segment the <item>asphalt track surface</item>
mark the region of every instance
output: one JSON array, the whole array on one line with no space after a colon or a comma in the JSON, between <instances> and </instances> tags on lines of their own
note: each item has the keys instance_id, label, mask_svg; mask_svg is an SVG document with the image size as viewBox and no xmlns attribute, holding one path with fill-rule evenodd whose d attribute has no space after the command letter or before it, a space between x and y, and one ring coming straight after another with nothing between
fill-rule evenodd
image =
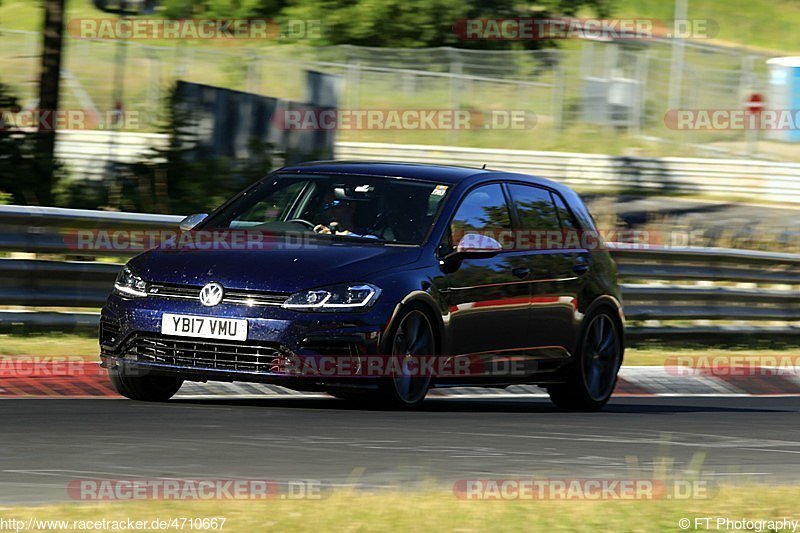
<instances>
[{"instance_id":1,"label":"asphalt track surface","mask_svg":"<svg viewBox=\"0 0 800 533\"><path fill-rule=\"evenodd\" d=\"M0 436L0 504L68 501L67 483L74 479L197 478L247 478L280 481L314 479L330 486L354 485L369 488L389 486L412 488L428 477L448 487L457 479L517 477L602 477L626 479L652 475L654 464L666 457L671 470L680 474L691 464L699 464L704 476L722 482L800 483L800 397L615 398L601 413L563 413L555 410L546 399L429 399L420 412L393 412L365 409L341 400L322 398L271 398L260 400L180 400L158 405L118 399L19 399L0 400L3 427Z\"/></svg>"}]
</instances>

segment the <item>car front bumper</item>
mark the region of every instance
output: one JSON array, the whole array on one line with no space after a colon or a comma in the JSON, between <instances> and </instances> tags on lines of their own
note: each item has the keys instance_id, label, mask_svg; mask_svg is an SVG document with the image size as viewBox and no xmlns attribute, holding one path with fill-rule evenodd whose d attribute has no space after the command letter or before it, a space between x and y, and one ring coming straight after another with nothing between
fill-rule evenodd
<instances>
[{"instance_id":1,"label":"car front bumper","mask_svg":"<svg viewBox=\"0 0 800 533\"><path fill-rule=\"evenodd\" d=\"M363 312L336 313L295 311L276 306L252 306L224 304L210 308L189 300L177 301L151 297L134 299L111 295L101 313L100 342L103 367L124 368L126 373L168 373L189 380L242 381L276 383L304 390L315 390L336 384L343 386L374 386L375 377L364 373L364 359L368 356L380 356L383 337L394 308L383 301ZM243 319L248 321L248 335L246 341L234 341L170 336L161 334L161 320L164 313Z\"/></svg>"}]
</instances>

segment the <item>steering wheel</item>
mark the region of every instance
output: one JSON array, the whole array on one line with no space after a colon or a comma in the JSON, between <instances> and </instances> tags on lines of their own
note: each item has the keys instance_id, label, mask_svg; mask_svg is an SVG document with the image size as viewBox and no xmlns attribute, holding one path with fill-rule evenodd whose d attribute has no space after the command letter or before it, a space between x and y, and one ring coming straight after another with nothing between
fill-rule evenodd
<instances>
[{"instance_id":1,"label":"steering wheel","mask_svg":"<svg viewBox=\"0 0 800 533\"><path fill-rule=\"evenodd\" d=\"M300 223L304 225L306 225L311 229L313 230L316 225L309 221L304 219L298 218L294 218L286 221L287 222L293 222Z\"/></svg>"}]
</instances>

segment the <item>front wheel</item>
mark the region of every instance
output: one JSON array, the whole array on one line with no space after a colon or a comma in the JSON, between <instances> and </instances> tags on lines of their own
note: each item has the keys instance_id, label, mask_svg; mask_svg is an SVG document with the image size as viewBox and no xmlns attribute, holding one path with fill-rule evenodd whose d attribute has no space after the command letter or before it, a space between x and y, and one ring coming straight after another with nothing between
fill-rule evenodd
<instances>
[{"instance_id":1,"label":"front wheel","mask_svg":"<svg viewBox=\"0 0 800 533\"><path fill-rule=\"evenodd\" d=\"M432 377L420 369L426 368L422 360L435 354L436 345L433 326L427 313L418 306L412 306L402 312L388 337L391 343L385 351L390 352L391 371L389 377L385 378L380 388L382 403L395 408L416 408L422 403L429 389Z\"/></svg>"},{"instance_id":2,"label":"front wheel","mask_svg":"<svg viewBox=\"0 0 800 533\"><path fill-rule=\"evenodd\" d=\"M621 334L616 322L609 311L603 310L590 317L583 332L578 352L568 370L567 383L548 387L548 393L553 403L561 409L576 411L592 411L601 409L609 400L616 384L618 371L620 367L623 347Z\"/></svg>"},{"instance_id":3,"label":"front wheel","mask_svg":"<svg viewBox=\"0 0 800 533\"><path fill-rule=\"evenodd\" d=\"M126 370L124 365L108 369L109 377L113 386L119 394L133 400L153 402L165 402L177 393L183 383L182 379L170 376L149 374L144 371L131 372Z\"/></svg>"}]
</instances>

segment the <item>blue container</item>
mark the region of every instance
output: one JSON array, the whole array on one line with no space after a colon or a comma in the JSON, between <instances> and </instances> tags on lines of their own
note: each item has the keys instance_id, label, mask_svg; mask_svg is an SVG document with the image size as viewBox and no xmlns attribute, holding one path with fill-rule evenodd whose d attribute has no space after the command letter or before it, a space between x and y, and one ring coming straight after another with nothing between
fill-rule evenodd
<instances>
[{"instance_id":1,"label":"blue container","mask_svg":"<svg viewBox=\"0 0 800 533\"><path fill-rule=\"evenodd\" d=\"M800 57L780 57L767 60L769 72L769 92L766 103L766 108L772 110L779 110L784 113L790 110L795 120L793 128L768 132L766 136L771 139L789 142L800 142L800 93Z\"/></svg>"}]
</instances>

